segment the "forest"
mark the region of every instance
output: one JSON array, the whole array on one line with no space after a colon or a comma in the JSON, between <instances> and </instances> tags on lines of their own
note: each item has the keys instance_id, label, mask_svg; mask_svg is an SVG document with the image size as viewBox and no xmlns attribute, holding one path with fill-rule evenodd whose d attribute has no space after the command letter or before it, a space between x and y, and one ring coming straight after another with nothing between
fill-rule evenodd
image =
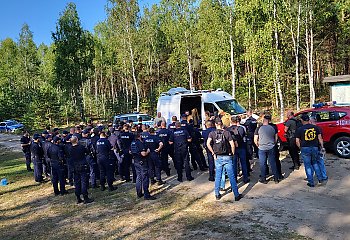
<instances>
[{"instance_id":1,"label":"forest","mask_svg":"<svg viewBox=\"0 0 350 240\"><path fill-rule=\"evenodd\" d=\"M190 89L222 89L230 93L245 107L255 110L270 109L277 118L282 118L286 109L298 110L309 106L316 101L329 99L328 86L321 83L324 77L349 73L350 47L350 0L249 0L164 0L149 8L140 9L137 0L107 0L106 5L106 19L97 24L92 32L83 29L75 4L71 2L63 9L52 32L52 45L35 44L30 27L24 23L17 40L7 38L0 41L0 120L12 118L22 121L29 128L67 124L94 119L110 119L115 114L136 111L146 112L155 115L158 96L172 87L184 87Z\"/></svg>"}]
</instances>

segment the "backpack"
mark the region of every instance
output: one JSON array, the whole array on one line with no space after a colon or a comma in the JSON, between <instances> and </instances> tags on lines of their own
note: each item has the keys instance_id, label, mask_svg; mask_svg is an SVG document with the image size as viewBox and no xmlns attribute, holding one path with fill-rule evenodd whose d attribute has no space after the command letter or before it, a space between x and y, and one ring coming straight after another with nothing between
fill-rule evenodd
<instances>
[{"instance_id":1,"label":"backpack","mask_svg":"<svg viewBox=\"0 0 350 240\"><path fill-rule=\"evenodd\" d=\"M217 130L214 132L215 138L213 139L214 143L212 147L215 154L220 155L228 155L229 151L229 144L225 137L224 132L225 131L219 131Z\"/></svg>"},{"instance_id":2,"label":"backpack","mask_svg":"<svg viewBox=\"0 0 350 240\"><path fill-rule=\"evenodd\" d=\"M244 127L238 126L233 126L232 129L232 133L234 136L234 138L237 142L239 147L242 147L245 141L245 130L243 129L243 133L241 135L241 131L239 131L239 128L243 128Z\"/></svg>"},{"instance_id":3,"label":"backpack","mask_svg":"<svg viewBox=\"0 0 350 240\"><path fill-rule=\"evenodd\" d=\"M289 119L292 120L296 123L296 127L295 129L291 129L289 128L287 132L287 136L290 138L294 138L297 130L299 128L302 126L302 123L300 119L293 118Z\"/></svg>"}]
</instances>

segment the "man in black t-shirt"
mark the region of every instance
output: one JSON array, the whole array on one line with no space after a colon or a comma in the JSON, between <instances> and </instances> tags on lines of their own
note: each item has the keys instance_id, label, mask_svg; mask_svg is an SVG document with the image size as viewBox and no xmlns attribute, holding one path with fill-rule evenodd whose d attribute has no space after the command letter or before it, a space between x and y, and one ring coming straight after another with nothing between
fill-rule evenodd
<instances>
[{"instance_id":1,"label":"man in black t-shirt","mask_svg":"<svg viewBox=\"0 0 350 240\"><path fill-rule=\"evenodd\" d=\"M23 136L21 137L20 141L22 149L23 152L25 157L26 163L27 171L33 171L31 167L31 156L30 145L31 141L29 135L30 134L26 131L25 131Z\"/></svg>"},{"instance_id":2,"label":"man in black t-shirt","mask_svg":"<svg viewBox=\"0 0 350 240\"><path fill-rule=\"evenodd\" d=\"M319 146L324 151L323 144L323 140L320 129L316 125L310 124L309 119L310 121L309 117L306 113L301 116L303 126L298 129L296 133L296 142L297 146L301 149L301 156L303 160L308 181L307 185L310 187L314 187L314 181L313 176L315 171L317 177L319 181L322 181L322 177L321 172L317 163L319 154Z\"/></svg>"},{"instance_id":3,"label":"man in black t-shirt","mask_svg":"<svg viewBox=\"0 0 350 240\"><path fill-rule=\"evenodd\" d=\"M234 141L230 133L223 129L223 123L221 119L216 119L216 130L209 133L209 135L206 143L209 151L211 152L214 158L215 162L215 195L217 200L220 200L221 196L219 192L220 188L220 185L222 177L222 172L226 171L230 181L231 187L235 197L235 201L239 201L242 197L242 196L238 191L237 183L234 175L232 161L233 154L235 153L235 146Z\"/></svg>"},{"instance_id":4,"label":"man in black t-shirt","mask_svg":"<svg viewBox=\"0 0 350 240\"><path fill-rule=\"evenodd\" d=\"M292 170L299 170L300 165L299 154L298 155L299 150L296 144L296 133L298 126L298 120L294 117L294 113L290 110L287 114L288 119L285 124L285 132L288 143L288 147L289 153L293 161L293 166L289 168Z\"/></svg>"}]
</instances>

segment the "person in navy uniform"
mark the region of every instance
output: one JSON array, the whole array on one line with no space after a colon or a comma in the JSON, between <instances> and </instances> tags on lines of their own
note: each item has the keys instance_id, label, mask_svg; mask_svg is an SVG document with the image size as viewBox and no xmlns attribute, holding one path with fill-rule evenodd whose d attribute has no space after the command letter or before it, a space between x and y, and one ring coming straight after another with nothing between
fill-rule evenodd
<instances>
[{"instance_id":1,"label":"person in navy uniform","mask_svg":"<svg viewBox=\"0 0 350 240\"><path fill-rule=\"evenodd\" d=\"M72 165L73 166L74 178L75 193L77 200L77 204L84 202L84 204L90 203L93 202L93 199L89 198L87 188L88 190L88 180L87 182L88 174L88 164L86 158L87 151L86 151L85 147L79 144L78 143L78 139L75 135L70 138L70 141L72 145L69 149ZM83 200L79 197L83 194Z\"/></svg>"},{"instance_id":2,"label":"person in navy uniform","mask_svg":"<svg viewBox=\"0 0 350 240\"><path fill-rule=\"evenodd\" d=\"M146 138L143 141L146 148L150 149L150 153L148 158L149 168L149 173L151 181L151 184L155 184L157 181L158 185L162 185L165 183L161 178L161 160L159 154L163 146L163 144L161 140L156 134L154 128L150 128L149 131L150 135ZM156 180L153 178L156 177Z\"/></svg>"},{"instance_id":3,"label":"person in navy uniform","mask_svg":"<svg viewBox=\"0 0 350 240\"><path fill-rule=\"evenodd\" d=\"M142 130L141 134L141 138L143 141L150 136L149 130L149 126L148 125L144 125L144 123L141 127Z\"/></svg>"},{"instance_id":4,"label":"person in navy uniform","mask_svg":"<svg viewBox=\"0 0 350 240\"><path fill-rule=\"evenodd\" d=\"M89 162L90 170L90 180L93 188L97 188L98 187L96 181L100 179L99 168L97 162L97 154L96 152L97 146L96 144L100 137L98 128L93 128L93 129L89 131L93 133L92 134L90 140L91 144L90 146L91 162Z\"/></svg>"},{"instance_id":5,"label":"person in navy uniform","mask_svg":"<svg viewBox=\"0 0 350 240\"><path fill-rule=\"evenodd\" d=\"M43 172L44 174L47 178L50 177L51 173L50 159L49 158L47 154L48 147L49 148L52 144L52 136L53 135L49 134L47 135L46 136L46 140L41 143L42 145L43 150L44 154L43 168Z\"/></svg>"},{"instance_id":6,"label":"person in navy uniform","mask_svg":"<svg viewBox=\"0 0 350 240\"><path fill-rule=\"evenodd\" d=\"M177 121L177 117L175 116L173 116L172 118L172 122L173 123L169 124L168 129L173 132L174 130L175 132L176 126L175 125Z\"/></svg>"},{"instance_id":7,"label":"person in navy uniform","mask_svg":"<svg viewBox=\"0 0 350 240\"><path fill-rule=\"evenodd\" d=\"M71 158L70 153L70 149L72 146L71 142L70 141L72 135L71 134L67 134L62 140L63 144L64 142L64 148L63 146L64 152L64 157L66 172L66 178L68 179L70 187L74 185L73 181L74 179L73 173L74 175L74 169Z\"/></svg>"},{"instance_id":8,"label":"person in navy uniform","mask_svg":"<svg viewBox=\"0 0 350 240\"><path fill-rule=\"evenodd\" d=\"M34 134L33 137L33 141L30 146L31 155L33 164L34 164L34 175L35 181L40 183L44 182L43 177L43 161L44 155L42 147L40 141L40 135L38 134Z\"/></svg>"},{"instance_id":9,"label":"person in navy uniform","mask_svg":"<svg viewBox=\"0 0 350 240\"><path fill-rule=\"evenodd\" d=\"M170 176L170 171L168 159L169 155L170 155L171 147L169 143L170 135L171 135L171 131L166 128L166 122L161 122L160 127L160 128L157 132L157 134L160 138L162 140L163 146L160 156L161 158L161 167L164 172L165 170L166 175L169 176Z\"/></svg>"},{"instance_id":10,"label":"person in navy uniform","mask_svg":"<svg viewBox=\"0 0 350 240\"><path fill-rule=\"evenodd\" d=\"M181 124L180 122L176 122L175 127L176 125L176 129L171 135L169 141L169 143L174 145L174 152L175 164L177 171L178 177L178 181L182 182L183 181L182 176L182 171L184 165L185 167L186 177L188 181L192 181L194 179L191 175L191 170L189 165L189 161L188 144L192 140L191 137L187 131L187 130L181 128Z\"/></svg>"},{"instance_id":11,"label":"person in navy uniform","mask_svg":"<svg viewBox=\"0 0 350 240\"><path fill-rule=\"evenodd\" d=\"M111 158L111 155L114 154L112 146L107 138L105 131L100 133L100 138L97 142L96 147L97 145L97 162L99 166L100 172L100 178L101 190L104 191L105 187L106 177L109 191L112 191L116 189L113 185L114 177L114 159Z\"/></svg>"},{"instance_id":12,"label":"person in navy uniform","mask_svg":"<svg viewBox=\"0 0 350 240\"><path fill-rule=\"evenodd\" d=\"M134 134L129 131L129 125L125 124L123 127L123 133L122 131L120 135L119 144L120 144L119 149L121 149L121 160L118 164L118 168L120 169L120 174L121 178L127 182L131 182L130 175L130 167L132 164L132 157L129 151L130 151L130 147L131 143L134 139ZM136 174L135 169L132 165L133 175L133 181L136 181Z\"/></svg>"},{"instance_id":13,"label":"person in navy uniform","mask_svg":"<svg viewBox=\"0 0 350 240\"><path fill-rule=\"evenodd\" d=\"M147 158L150 152L150 150L146 147L142 141L141 136L139 132L137 132L136 135L136 139L131 142L130 149L133 159L133 163L135 167L137 179L136 177L136 189L137 197L140 198L144 197L145 200L152 200L156 199L155 197L150 195L149 188L149 174L148 163Z\"/></svg>"},{"instance_id":14,"label":"person in navy uniform","mask_svg":"<svg viewBox=\"0 0 350 240\"><path fill-rule=\"evenodd\" d=\"M31 142L28 131L24 131L24 133L20 140L21 145L22 149L23 152L25 157L26 163L26 167L29 172L33 171L33 169L31 167L31 155L30 146Z\"/></svg>"},{"instance_id":15,"label":"person in navy uniform","mask_svg":"<svg viewBox=\"0 0 350 240\"><path fill-rule=\"evenodd\" d=\"M53 144L51 144L47 150L47 155L50 160L51 172L51 181L53 186L54 192L56 196L60 194L63 195L66 193L65 187L64 164L64 153L63 146L60 145L61 139L57 136L56 135L53 139Z\"/></svg>"}]
</instances>

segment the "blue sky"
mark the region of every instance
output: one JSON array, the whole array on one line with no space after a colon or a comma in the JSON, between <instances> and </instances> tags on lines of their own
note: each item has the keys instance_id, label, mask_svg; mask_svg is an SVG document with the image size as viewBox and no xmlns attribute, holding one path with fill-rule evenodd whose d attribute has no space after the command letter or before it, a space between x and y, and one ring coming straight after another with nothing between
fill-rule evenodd
<instances>
[{"instance_id":1,"label":"blue sky","mask_svg":"<svg viewBox=\"0 0 350 240\"><path fill-rule=\"evenodd\" d=\"M6 0L1 1L0 16L0 41L8 37L9 37L17 41L19 36L20 30L23 24L27 23L34 35L34 40L38 45L41 43L49 44L52 42L51 37L51 32L55 30L56 23L60 13L63 11L68 2L73 2L76 4L78 12L83 28L92 31L94 27L99 21L103 21L106 17L105 6L108 0L31 0ZM141 10L145 6L150 6L155 3L159 3L161 0L139 0Z\"/></svg>"}]
</instances>

